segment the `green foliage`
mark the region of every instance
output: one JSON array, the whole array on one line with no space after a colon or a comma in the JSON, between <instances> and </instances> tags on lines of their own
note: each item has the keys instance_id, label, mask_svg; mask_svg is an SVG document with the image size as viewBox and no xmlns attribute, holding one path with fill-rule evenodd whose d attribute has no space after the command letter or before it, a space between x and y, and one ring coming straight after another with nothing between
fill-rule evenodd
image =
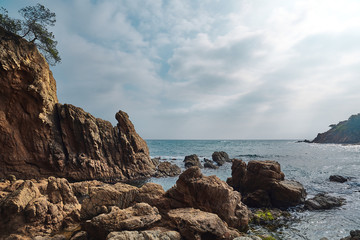
<instances>
[{"instance_id":1,"label":"green foliage","mask_svg":"<svg viewBox=\"0 0 360 240\"><path fill-rule=\"evenodd\" d=\"M274 218L272 214L269 210L258 210L254 215L255 221L260 222L265 222L274 220Z\"/></svg>"},{"instance_id":2,"label":"green foliage","mask_svg":"<svg viewBox=\"0 0 360 240\"><path fill-rule=\"evenodd\" d=\"M263 240L275 240L277 239L271 236L265 236L263 237L259 237Z\"/></svg>"},{"instance_id":3,"label":"green foliage","mask_svg":"<svg viewBox=\"0 0 360 240\"><path fill-rule=\"evenodd\" d=\"M0 19L0 26L9 31L13 33L17 34L31 42L34 43L43 54L51 66L62 61L56 48L57 42L56 40L55 42L53 33L48 31L47 26L54 26L56 19L55 20L56 15L48 9L41 5L40 3L35 6L28 6L23 8L18 11L23 16L24 20L13 19L9 17L6 9L1 8Z\"/></svg>"}]
</instances>

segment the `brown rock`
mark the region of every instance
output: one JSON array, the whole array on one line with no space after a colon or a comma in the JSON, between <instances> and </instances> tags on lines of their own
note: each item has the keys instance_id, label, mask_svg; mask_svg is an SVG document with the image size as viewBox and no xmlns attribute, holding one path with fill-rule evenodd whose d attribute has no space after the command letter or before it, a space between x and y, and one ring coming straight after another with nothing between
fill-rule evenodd
<instances>
[{"instance_id":1,"label":"brown rock","mask_svg":"<svg viewBox=\"0 0 360 240\"><path fill-rule=\"evenodd\" d=\"M248 165L241 160L233 160L232 173L232 177L227 180L228 184L232 186L244 195L243 202L249 206L254 207L284 207L284 208L297 205L304 202L306 195L305 189L299 182L284 180L284 174L281 170L279 163L274 161L249 161Z\"/></svg>"},{"instance_id":2,"label":"brown rock","mask_svg":"<svg viewBox=\"0 0 360 240\"><path fill-rule=\"evenodd\" d=\"M4 178L9 175L27 179L54 176L70 178L76 180L99 179L109 181L116 179L123 180L147 177L153 175L156 167L150 159L148 148L145 141L137 134L127 114L121 111L116 114L117 126L113 127L111 123L94 117L80 108L70 105L62 105L58 103L56 92L56 83L43 56L37 50L35 45L23 39L0 28L0 160L1 164L0 173L0 178Z\"/></svg>"},{"instance_id":3,"label":"brown rock","mask_svg":"<svg viewBox=\"0 0 360 240\"><path fill-rule=\"evenodd\" d=\"M191 167L196 166L200 168L202 168L202 166L198 157L196 154L194 154L192 155L186 156L183 162L185 163L185 168L187 168Z\"/></svg>"},{"instance_id":4,"label":"brown rock","mask_svg":"<svg viewBox=\"0 0 360 240\"><path fill-rule=\"evenodd\" d=\"M133 206L125 209L120 209L117 207L112 207L110 212L105 214L101 214L87 221L84 226L86 230L92 238L97 239L105 239L107 235L111 232L115 231L128 230L136 230L141 229L148 228L154 223L160 220L161 217L156 207L152 207L146 203L138 203Z\"/></svg>"},{"instance_id":5,"label":"brown rock","mask_svg":"<svg viewBox=\"0 0 360 240\"><path fill-rule=\"evenodd\" d=\"M23 181L20 186L0 201L0 230L0 238L9 234L20 234L24 236L31 236L35 233L39 235L49 235L58 231L63 227L71 224L79 222L80 205L75 197L67 180L52 177L38 182L34 182L29 180Z\"/></svg>"},{"instance_id":6,"label":"brown rock","mask_svg":"<svg viewBox=\"0 0 360 240\"><path fill-rule=\"evenodd\" d=\"M191 208L180 208L178 209L174 209L169 211L168 216L174 227L178 229L182 237L186 238L184 239L194 240L209 239L207 240L216 239L232 239L240 235L237 231L229 229L226 223L224 222L215 214Z\"/></svg>"},{"instance_id":7,"label":"brown rock","mask_svg":"<svg viewBox=\"0 0 360 240\"><path fill-rule=\"evenodd\" d=\"M116 232L112 232L107 236L107 240L181 240L181 236L178 232L166 229L153 229L155 230L135 231L128 231Z\"/></svg>"},{"instance_id":8,"label":"brown rock","mask_svg":"<svg viewBox=\"0 0 360 240\"><path fill-rule=\"evenodd\" d=\"M153 183L146 183L140 188L135 198L135 201L139 203L142 202L148 203L149 205L157 207L161 213L163 213L170 209L170 199L169 199L165 197L165 192L161 185Z\"/></svg>"},{"instance_id":9,"label":"brown rock","mask_svg":"<svg viewBox=\"0 0 360 240\"><path fill-rule=\"evenodd\" d=\"M110 206L115 206L121 209L129 207L133 203L138 192L138 188L127 184L122 183L118 183L114 185L106 184L99 186L90 186L88 190L90 195L82 201L81 214L81 219L89 219L102 213L108 213Z\"/></svg>"},{"instance_id":10,"label":"brown rock","mask_svg":"<svg viewBox=\"0 0 360 240\"><path fill-rule=\"evenodd\" d=\"M181 173L181 169L176 164L172 164L169 162L165 161L160 163L159 164L157 167L157 171L155 175L155 177L165 177L169 176L171 177L179 175Z\"/></svg>"},{"instance_id":11,"label":"brown rock","mask_svg":"<svg viewBox=\"0 0 360 240\"><path fill-rule=\"evenodd\" d=\"M166 196L172 199L171 203L173 207L191 207L200 209L207 212L215 213L232 227L240 229L246 229L248 224L248 210L246 206L242 204L239 192L235 191L224 182L219 179L218 177L214 176L207 177L202 175L200 169L196 167L193 167L188 169L180 175L178 180L173 188L169 189Z\"/></svg>"}]
</instances>

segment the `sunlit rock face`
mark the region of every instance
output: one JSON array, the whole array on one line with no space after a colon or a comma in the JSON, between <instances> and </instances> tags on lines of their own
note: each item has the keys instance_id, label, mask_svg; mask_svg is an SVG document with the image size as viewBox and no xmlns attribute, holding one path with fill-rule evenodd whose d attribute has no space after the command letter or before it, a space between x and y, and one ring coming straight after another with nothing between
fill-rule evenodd
<instances>
[{"instance_id":1,"label":"sunlit rock face","mask_svg":"<svg viewBox=\"0 0 360 240\"><path fill-rule=\"evenodd\" d=\"M149 151L145 141L137 134L133 125L125 112L120 111L116 114L117 126L113 127L110 122L96 118L82 109L71 105L58 103L56 91L56 83L45 59L37 50L35 45L26 41L15 35L0 29L0 160L1 164L0 173L0 179L11 173L20 178L31 178L53 176L64 177L74 180L99 179L107 181L134 179L154 175L155 167L149 156Z\"/></svg>"}]
</instances>

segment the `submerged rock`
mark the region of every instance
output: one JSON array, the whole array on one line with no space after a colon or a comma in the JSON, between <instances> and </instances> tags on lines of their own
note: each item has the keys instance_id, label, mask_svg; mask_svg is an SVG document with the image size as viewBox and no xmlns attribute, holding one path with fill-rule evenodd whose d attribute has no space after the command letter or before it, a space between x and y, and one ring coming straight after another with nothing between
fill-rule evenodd
<instances>
[{"instance_id":1,"label":"submerged rock","mask_svg":"<svg viewBox=\"0 0 360 240\"><path fill-rule=\"evenodd\" d=\"M234 159L232 167L232 177L227 180L228 184L243 194L243 202L249 206L254 207L280 207L285 208L298 205L305 201L306 193L304 187L296 181L284 180L284 174L281 170L279 163L274 161L257 161L255 160L249 161L247 165L242 160Z\"/></svg>"},{"instance_id":2,"label":"submerged rock","mask_svg":"<svg viewBox=\"0 0 360 240\"><path fill-rule=\"evenodd\" d=\"M155 166L149 156L149 151L145 141L137 134L133 125L125 112L120 111L116 114L117 126L113 127L110 122L96 118L82 109L71 105L58 103L56 91L56 83L47 63L34 44L6 31L0 26L0 137L0 178L4 178L9 175L25 179L54 176L77 180L99 179L109 181L116 179L123 180L147 177L155 174Z\"/></svg>"},{"instance_id":3,"label":"submerged rock","mask_svg":"<svg viewBox=\"0 0 360 240\"><path fill-rule=\"evenodd\" d=\"M218 169L218 166L214 165L212 161L208 159L204 158L204 163L205 161L204 166L204 168L217 169Z\"/></svg>"},{"instance_id":4,"label":"submerged rock","mask_svg":"<svg viewBox=\"0 0 360 240\"><path fill-rule=\"evenodd\" d=\"M342 206L344 204L345 200L345 199L338 197L330 196L321 192L314 197L305 201L305 203L304 208L310 210L324 210Z\"/></svg>"},{"instance_id":5,"label":"submerged rock","mask_svg":"<svg viewBox=\"0 0 360 240\"><path fill-rule=\"evenodd\" d=\"M330 181L335 182L343 183L347 181L348 181L348 179L342 176L338 175L331 175L329 178Z\"/></svg>"}]
</instances>

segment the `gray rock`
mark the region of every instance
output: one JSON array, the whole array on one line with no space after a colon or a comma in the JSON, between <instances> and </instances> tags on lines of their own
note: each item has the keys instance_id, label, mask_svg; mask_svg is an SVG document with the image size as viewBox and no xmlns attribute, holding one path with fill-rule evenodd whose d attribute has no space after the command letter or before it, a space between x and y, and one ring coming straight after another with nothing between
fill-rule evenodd
<instances>
[{"instance_id":1,"label":"gray rock","mask_svg":"<svg viewBox=\"0 0 360 240\"><path fill-rule=\"evenodd\" d=\"M231 161L227 153L223 151L219 152L215 152L212 154L212 158L214 162L215 162L220 166L224 164L226 162L231 162Z\"/></svg>"},{"instance_id":2,"label":"gray rock","mask_svg":"<svg viewBox=\"0 0 360 240\"><path fill-rule=\"evenodd\" d=\"M344 204L345 200L345 199L338 197L330 196L326 194L322 193L318 194L313 198L306 200L304 205L305 209L312 210L321 210L330 209L336 207L342 206Z\"/></svg>"},{"instance_id":3,"label":"gray rock","mask_svg":"<svg viewBox=\"0 0 360 240\"><path fill-rule=\"evenodd\" d=\"M330 181L335 182L343 183L347 181L348 179L342 176L338 175L331 175L329 178Z\"/></svg>"},{"instance_id":4,"label":"gray rock","mask_svg":"<svg viewBox=\"0 0 360 240\"><path fill-rule=\"evenodd\" d=\"M189 168L195 166L202 168L202 166L198 157L196 154L194 154L192 155L186 156L183 162L185 163L185 168Z\"/></svg>"}]
</instances>

